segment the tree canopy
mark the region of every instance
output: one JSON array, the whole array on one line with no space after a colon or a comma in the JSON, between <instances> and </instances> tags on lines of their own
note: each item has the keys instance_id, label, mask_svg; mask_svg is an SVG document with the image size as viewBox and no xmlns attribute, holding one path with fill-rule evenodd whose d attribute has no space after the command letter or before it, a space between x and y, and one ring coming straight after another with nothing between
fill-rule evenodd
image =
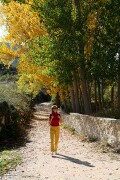
<instances>
[{"instance_id":1,"label":"tree canopy","mask_svg":"<svg viewBox=\"0 0 120 180\"><path fill-rule=\"evenodd\" d=\"M5 24L9 33L4 40L11 42L11 47L17 45L19 49L15 52L11 50L9 51L4 47L1 48L0 57L5 64L9 63L17 56L19 56L18 72L20 77L18 83L20 87L29 92L37 92L40 88L44 86L51 90L51 94L59 92L60 97L63 104L69 104L69 108L74 111L89 114L92 112L92 102L94 101L99 108L105 107L104 100L105 88L109 86L113 87L115 83L118 84L119 70L119 60L114 57L118 51L119 40L119 4L118 0L113 1L109 0L52 0L44 1L46 0L26 0L20 1L2 0L3 4L1 8L1 12L3 16L2 22ZM95 89L93 93L93 88Z\"/></svg>"}]
</instances>

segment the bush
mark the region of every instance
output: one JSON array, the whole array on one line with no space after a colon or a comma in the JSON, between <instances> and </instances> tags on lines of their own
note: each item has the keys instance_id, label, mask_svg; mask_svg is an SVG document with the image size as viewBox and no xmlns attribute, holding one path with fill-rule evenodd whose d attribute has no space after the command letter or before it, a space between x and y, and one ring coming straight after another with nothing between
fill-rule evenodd
<instances>
[{"instance_id":1,"label":"bush","mask_svg":"<svg viewBox=\"0 0 120 180\"><path fill-rule=\"evenodd\" d=\"M8 72L7 74L0 76L0 81L2 82L6 82L4 81L9 82L11 81L14 82L18 79L17 75L10 75Z\"/></svg>"},{"instance_id":2,"label":"bush","mask_svg":"<svg viewBox=\"0 0 120 180\"><path fill-rule=\"evenodd\" d=\"M25 133L25 124L29 122L28 121L30 118L32 112L30 107L31 101L31 100L28 96L18 92L18 90L16 84L12 82L8 82L10 83L0 83L0 104L1 120L4 116L5 121L4 119L5 122L0 121L1 123L2 130L0 132L0 139L13 138L15 139Z\"/></svg>"}]
</instances>

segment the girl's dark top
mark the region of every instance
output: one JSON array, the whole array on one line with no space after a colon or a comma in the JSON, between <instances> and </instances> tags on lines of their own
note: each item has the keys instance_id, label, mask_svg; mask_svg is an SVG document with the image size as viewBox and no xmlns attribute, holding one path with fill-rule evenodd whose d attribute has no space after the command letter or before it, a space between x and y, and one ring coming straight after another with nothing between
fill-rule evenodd
<instances>
[{"instance_id":1,"label":"girl's dark top","mask_svg":"<svg viewBox=\"0 0 120 180\"><path fill-rule=\"evenodd\" d=\"M50 114L49 118L51 119L53 115L53 119L51 120L51 124L49 125L54 126L59 126L60 120L60 114L56 112L52 112L54 113Z\"/></svg>"}]
</instances>

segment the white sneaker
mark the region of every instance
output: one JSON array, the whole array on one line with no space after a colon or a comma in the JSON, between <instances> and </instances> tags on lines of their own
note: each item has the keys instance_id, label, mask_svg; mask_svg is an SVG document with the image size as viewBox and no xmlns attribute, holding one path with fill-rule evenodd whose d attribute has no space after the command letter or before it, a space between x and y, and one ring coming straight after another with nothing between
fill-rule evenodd
<instances>
[{"instance_id":1,"label":"white sneaker","mask_svg":"<svg viewBox=\"0 0 120 180\"><path fill-rule=\"evenodd\" d=\"M51 152L52 157L54 154L54 152Z\"/></svg>"}]
</instances>

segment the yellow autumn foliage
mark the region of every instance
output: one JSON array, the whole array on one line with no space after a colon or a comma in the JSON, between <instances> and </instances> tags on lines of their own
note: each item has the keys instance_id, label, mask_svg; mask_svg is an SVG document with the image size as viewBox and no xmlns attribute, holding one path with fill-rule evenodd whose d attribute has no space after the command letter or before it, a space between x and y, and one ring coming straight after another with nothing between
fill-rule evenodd
<instances>
[{"instance_id":1,"label":"yellow autumn foliage","mask_svg":"<svg viewBox=\"0 0 120 180\"><path fill-rule=\"evenodd\" d=\"M53 77L47 76L44 72L46 68L46 67L41 66L37 66L36 64L29 60L27 60L25 54L23 54L19 61L18 69L18 73L20 76L19 80L18 81L18 85L20 89L26 92L32 92L35 96L39 90L43 87L45 87L49 89L50 89L51 93L54 93L52 89L53 89L53 84L55 80L55 78Z\"/></svg>"},{"instance_id":2,"label":"yellow autumn foliage","mask_svg":"<svg viewBox=\"0 0 120 180\"><path fill-rule=\"evenodd\" d=\"M4 44L6 42L10 42L10 47L5 46L1 46L0 53L0 57L5 65L10 65L16 57L19 57L17 69L18 71L19 79L17 83L19 88L20 89L25 92L30 93L36 95L39 90L43 87L45 87L49 89L51 94L57 92L57 87L53 87L54 81L55 83L55 79L56 78L47 76L45 73L46 68L44 67L38 66L28 58L29 51L29 47L27 47L26 42L30 42L33 46L37 45L33 42L30 41L37 36L43 36L47 35L46 30L43 24L41 23L43 20L39 18L38 13L36 12L31 8L31 4L33 4L33 0L26 0L27 4L21 4L17 2L11 2L5 5L2 5L0 8L2 16L1 27L4 23L8 32L8 33L4 40ZM15 51L14 48L17 45L18 48Z\"/></svg>"},{"instance_id":3,"label":"yellow autumn foliage","mask_svg":"<svg viewBox=\"0 0 120 180\"><path fill-rule=\"evenodd\" d=\"M9 49L7 45L3 44L0 48L0 58L2 62L6 65L10 66L10 65L18 55L16 51L12 51L14 50L10 48Z\"/></svg>"},{"instance_id":4,"label":"yellow autumn foliage","mask_svg":"<svg viewBox=\"0 0 120 180\"><path fill-rule=\"evenodd\" d=\"M44 35L46 31L44 25L43 26L40 22L40 18L38 17L38 13L32 10L31 6L28 4L21 4L17 2L11 1L11 2L5 5L1 6L1 13L3 14L2 23L3 25L4 23L8 32L8 35L7 35L5 40L10 42L18 45L26 41L27 40L29 40L37 35Z\"/></svg>"}]
</instances>

